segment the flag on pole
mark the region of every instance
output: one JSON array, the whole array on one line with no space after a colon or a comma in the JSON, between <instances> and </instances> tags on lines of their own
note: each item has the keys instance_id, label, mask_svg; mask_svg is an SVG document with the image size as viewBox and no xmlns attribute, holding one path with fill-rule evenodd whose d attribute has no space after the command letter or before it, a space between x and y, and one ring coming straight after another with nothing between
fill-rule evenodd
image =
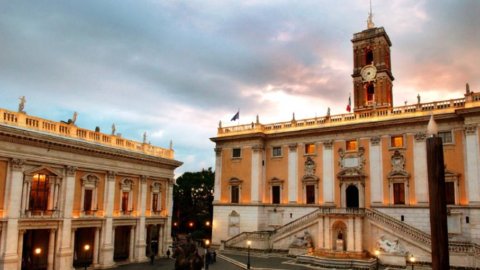
<instances>
[{"instance_id":1,"label":"flag on pole","mask_svg":"<svg viewBox=\"0 0 480 270\"><path fill-rule=\"evenodd\" d=\"M239 119L239 109L236 114L232 117L231 121L235 121Z\"/></svg>"},{"instance_id":2,"label":"flag on pole","mask_svg":"<svg viewBox=\"0 0 480 270\"><path fill-rule=\"evenodd\" d=\"M351 112L351 96L349 95L348 103L346 109L348 112Z\"/></svg>"}]
</instances>

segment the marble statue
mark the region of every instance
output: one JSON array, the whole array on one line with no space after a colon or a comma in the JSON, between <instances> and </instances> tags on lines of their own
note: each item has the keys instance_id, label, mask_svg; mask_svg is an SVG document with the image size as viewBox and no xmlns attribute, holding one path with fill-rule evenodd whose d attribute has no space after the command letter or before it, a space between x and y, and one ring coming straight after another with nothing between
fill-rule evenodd
<instances>
[{"instance_id":1,"label":"marble statue","mask_svg":"<svg viewBox=\"0 0 480 270\"><path fill-rule=\"evenodd\" d=\"M290 244L290 247L299 248L312 248L313 246L313 239L311 235L310 235L308 231L305 231L303 236L293 236L295 237L294 241Z\"/></svg>"},{"instance_id":2,"label":"marble statue","mask_svg":"<svg viewBox=\"0 0 480 270\"><path fill-rule=\"evenodd\" d=\"M399 239L396 239L392 241L386 239L384 235L383 234L377 242L377 247L378 249L387 253L393 253L406 254L406 251L404 247L399 243Z\"/></svg>"},{"instance_id":3,"label":"marble statue","mask_svg":"<svg viewBox=\"0 0 480 270\"><path fill-rule=\"evenodd\" d=\"M25 107L26 100L25 96L22 96L19 98L20 102L18 108L18 112L23 113L25 113L24 109Z\"/></svg>"}]
</instances>

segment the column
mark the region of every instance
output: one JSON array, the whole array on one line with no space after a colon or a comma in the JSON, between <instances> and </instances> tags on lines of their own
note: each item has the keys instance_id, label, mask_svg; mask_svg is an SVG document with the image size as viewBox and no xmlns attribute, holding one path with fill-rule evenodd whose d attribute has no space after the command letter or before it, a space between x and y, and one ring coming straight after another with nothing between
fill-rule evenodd
<instances>
[{"instance_id":1,"label":"column","mask_svg":"<svg viewBox=\"0 0 480 270\"><path fill-rule=\"evenodd\" d=\"M113 213L114 204L115 184L115 172L108 171L106 179L104 202L105 201L104 207L105 211L105 220L104 225L102 229L102 243L101 250L99 258L99 263L102 268L106 268L110 267L114 265L113 259L114 243Z\"/></svg>"},{"instance_id":2,"label":"column","mask_svg":"<svg viewBox=\"0 0 480 270\"><path fill-rule=\"evenodd\" d=\"M20 213L21 199L23 179L23 165L24 161L19 159L12 159L10 163L11 167L10 179L8 179L8 188L5 193L10 195L10 198L7 203L7 207L6 211L8 215L7 218L6 232L1 232L6 234L6 242L4 243L5 247L3 257L3 269L18 269L20 263L20 259L18 256L18 220Z\"/></svg>"},{"instance_id":3,"label":"column","mask_svg":"<svg viewBox=\"0 0 480 270\"><path fill-rule=\"evenodd\" d=\"M129 247L129 260L130 262L134 262L135 260L134 248L135 236L135 226L131 226L130 236Z\"/></svg>"},{"instance_id":4,"label":"column","mask_svg":"<svg viewBox=\"0 0 480 270\"><path fill-rule=\"evenodd\" d=\"M413 173L415 186L415 191L416 203L426 205L428 204L428 190L427 171L426 148L426 142L425 144L426 133L420 132L414 135L414 144L413 151L414 149L413 158L413 165L414 169ZM390 198L391 202L394 198Z\"/></svg>"},{"instance_id":5,"label":"column","mask_svg":"<svg viewBox=\"0 0 480 270\"><path fill-rule=\"evenodd\" d=\"M263 146L259 145L255 145L257 146L252 147L252 153L251 176L251 203L260 203L262 200L263 183L262 179L263 171Z\"/></svg>"},{"instance_id":6,"label":"column","mask_svg":"<svg viewBox=\"0 0 480 270\"><path fill-rule=\"evenodd\" d=\"M215 173L214 192L214 203L219 202L220 202L221 198L221 186L222 166L222 148L216 147L215 150L216 157L215 164Z\"/></svg>"},{"instance_id":7,"label":"column","mask_svg":"<svg viewBox=\"0 0 480 270\"><path fill-rule=\"evenodd\" d=\"M146 245L145 232L145 216L146 210L147 188L147 177L143 175L140 179L140 188L139 197L140 202L139 204L140 208L139 210L140 214L140 218L137 225L137 238L136 245L137 253L136 251L137 257L137 261L147 261L148 259L145 254Z\"/></svg>"},{"instance_id":8,"label":"column","mask_svg":"<svg viewBox=\"0 0 480 270\"><path fill-rule=\"evenodd\" d=\"M320 218L319 216L317 227L317 249L323 249L324 247L324 218L322 215Z\"/></svg>"},{"instance_id":9,"label":"column","mask_svg":"<svg viewBox=\"0 0 480 270\"><path fill-rule=\"evenodd\" d=\"M297 202L298 176L298 160L297 149L297 145L296 143L294 144L290 144L289 146L288 159L288 199L289 203L293 203L296 204Z\"/></svg>"},{"instance_id":10,"label":"column","mask_svg":"<svg viewBox=\"0 0 480 270\"><path fill-rule=\"evenodd\" d=\"M54 268L54 262L55 248L54 250L55 242L55 229L51 229L50 231L48 249L47 266L47 270L53 270Z\"/></svg>"},{"instance_id":11,"label":"column","mask_svg":"<svg viewBox=\"0 0 480 270\"><path fill-rule=\"evenodd\" d=\"M347 251L354 251L354 242L355 238L354 231L354 217L349 217L348 221L347 230Z\"/></svg>"},{"instance_id":12,"label":"column","mask_svg":"<svg viewBox=\"0 0 480 270\"><path fill-rule=\"evenodd\" d=\"M323 196L325 205L335 205L334 196L335 191L334 186L335 181L334 172L334 165L333 144L333 140L323 141L324 150L323 148L323 159L322 157L323 163Z\"/></svg>"},{"instance_id":13,"label":"column","mask_svg":"<svg viewBox=\"0 0 480 270\"><path fill-rule=\"evenodd\" d=\"M362 235L362 218L358 217L355 217L354 224L355 222L355 251L357 252L361 252L362 250L362 240L363 242Z\"/></svg>"},{"instance_id":14,"label":"column","mask_svg":"<svg viewBox=\"0 0 480 270\"><path fill-rule=\"evenodd\" d=\"M93 264L94 266L98 264L99 245L99 232L100 228L96 227L95 230L94 242L93 253Z\"/></svg>"},{"instance_id":15,"label":"column","mask_svg":"<svg viewBox=\"0 0 480 270\"><path fill-rule=\"evenodd\" d=\"M168 248L163 245L164 241L164 225L157 224L158 232L158 254L156 255L164 255L166 251L165 248L169 249Z\"/></svg>"},{"instance_id":16,"label":"column","mask_svg":"<svg viewBox=\"0 0 480 270\"><path fill-rule=\"evenodd\" d=\"M480 205L480 169L479 162L480 164L479 155L480 157L479 148L479 141L476 124L470 124L465 126L465 149L466 155L465 159L466 165L466 173L465 177L467 186L466 187L468 199L470 205Z\"/></svg>"},{"instance_id":17,"label":"column","mask_svg":"<svg viewBox=\"0 0 480 270\"><path fill-rule=\"evenodd\" d=\"M63 222L61 223L59 231L60 243L57 254L56 253L55 268L58 269L73 269L73 252L74 246L71 240L75 238L71 236L72 230L71 224L72 220L73 201L75 186L75 177L76 167L70 166L66 166L65 169L64 188L64 192L65 196L62 197L63 211Z\"/></svg>"},{"instance_id":18,"label":"column","mask_svg":"<svg viewBox=\"0 0 480 270\"><path fill-rule=\"evenodd\" d=\"M19 259L20 258L22 258L23 254L23 239L25 231L24 230L20 230L18 236L18 251L17 251ZM18 270L21 270L21 263L19 263L18 266Z\"/></svg>"},{"instance_id":19,"label":"column","mask_svg":"<svg viewBox=\"0 0 480 270\"><path fill-rule=\"evenodd\" d=\"M324 219L323 234L324 232L324 244L325 242L324 248L326 249L330 249L332 248L331 233L330 219L329 216L325 216Z\"/></svg>"},{"instance_id":20,"label":"column","mask_svg":"<svg viewBox=\"0 0 480 270\"><path fill-rule=\"evenodd\" d=\"M382 144L381 137L376 136L371 138L370 139L369 155L370 173L370 188L371 192L370 193L371 205L383 205L383 173Z\"/></svg>"}]
</instances>

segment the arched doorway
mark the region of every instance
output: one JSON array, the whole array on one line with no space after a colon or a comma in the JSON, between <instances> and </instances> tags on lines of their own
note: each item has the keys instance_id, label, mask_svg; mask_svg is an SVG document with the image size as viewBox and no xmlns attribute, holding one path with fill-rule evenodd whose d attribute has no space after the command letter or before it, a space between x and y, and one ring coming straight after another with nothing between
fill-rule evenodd
<instances>
[{"instance_id":1,"label":"arched doorway","mask_svg":"<svg viewBox=\"0 0 480 270\"><path fill-rule=\"evenodd\" d=\"M359 193L358 189L355 185L351 185L347 187L346 192L346 207L349 208L358 208L359 206Z\"/></svg>"}]
</instances>

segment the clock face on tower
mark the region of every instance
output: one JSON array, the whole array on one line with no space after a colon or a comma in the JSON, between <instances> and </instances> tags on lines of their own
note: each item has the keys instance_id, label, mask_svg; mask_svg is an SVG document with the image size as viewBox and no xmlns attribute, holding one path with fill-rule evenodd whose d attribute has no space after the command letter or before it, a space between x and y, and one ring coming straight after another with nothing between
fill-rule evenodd
<instances>
[{"instance_id":1,"label":"clock face on tower","mask_svg":"<svg viewBox=\"0 0 480 270\"><path fill-rule=\"evenodd\" d=\"M375 66L373 65L366 65L368 66L364 66L361 70L360 73L363 79L363 80L368 82L373 80L377 77L376 76L377 71Z\"/></svg>"}]
</instances>

